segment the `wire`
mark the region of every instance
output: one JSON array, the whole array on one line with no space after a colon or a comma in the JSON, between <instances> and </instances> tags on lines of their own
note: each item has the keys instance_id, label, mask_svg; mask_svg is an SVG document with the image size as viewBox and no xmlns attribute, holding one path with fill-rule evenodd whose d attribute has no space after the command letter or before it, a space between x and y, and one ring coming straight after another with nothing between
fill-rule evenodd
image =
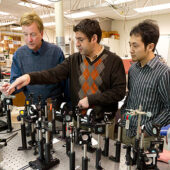
<instances>
[{"instance_id":1,"label":"wire","mask_svg":"<svg viewBox=\"0 0 170 170\"><path fill-rule=\"evenodd\" d=\"M16 133L12 135L7 138L1 139L0 138L0 143L4 143L4 146L7 146L7 143L19 133Z\"/></svg>"},{"instance_id":2,"label":"wire","mask_svg":"<svg viewBox=\"0 0 170 170\"><path fill-rule=\"evenodd\" d=\"M21 168L17 170L24 170L30 167L29 165L26 165Z\"/></svg>"},{"instance_id":3,"label":"wire","mask_svg":"<svg viewBox=\"0 0 170 170\"><path fill-rule=\"evenodd\" d=\"M12 133L15 132L20 131L22 129L18 129L14 131L12 131Z\"/></svg>"},{"instance_id":4,"label":"wire","mask_svg":"<svg viewBox=\"0 0 170 170\"><path fill-rule=\"evenodd\" d=\"M80 1L80 0L76 1L75 2L73 5L71 10L77 9L78 5L79 7Z\"/></svg>"},{"instance_id":5,"label":"wire","mask_svg":"<svg viewBox=\"0 0 170 170\"><path fill-rule=\"evenodd\" d=\"M18 131L22 129L18 129L9 133L13 133ZM6 133L0 133L1 134L8 134L8 132L4 132Z\"/></svg>"},{"instance_id":6,"label":"wire","mask_svg":"<svg viewBox=\"0 0 170 170\"><path fill-rule=\"evenodd\" d=\"M125 18L129 18L134 17L138 15L140 14L138 13L131 15L123 15L118 12L115 8L116 7L111 4L112 3L107 2L110 7L112 7L113 11L118 15L121 17ZM146 1L143 6L144 7L147 5L150 0L146 0Z\"/></svg>"},{"instance_id":7,"label":"wire","mask_svg":"<svg viewBox=\"0 0 170 170\"><path fill-rule=\"evenodd\" d=\"M130 16L126 15L123 15L118 12L114 7L113 5L109 4L110 7L112 7L113 11L118 15L121 17L125 18L129 18L134 17L138 15L140 14L138 13L137 13L133 15L128 15Z\"/></svg>"},{"instance_id":8,"label":"wire","mask_svg":"<svg viewBox=\"0 0 170 170\"><path fill-rule=\"evenodd\" d=\"M19 133L16 133L10 136L11 137L6 138L7 143L8 142Z\"/></svg>"}]
</instances>

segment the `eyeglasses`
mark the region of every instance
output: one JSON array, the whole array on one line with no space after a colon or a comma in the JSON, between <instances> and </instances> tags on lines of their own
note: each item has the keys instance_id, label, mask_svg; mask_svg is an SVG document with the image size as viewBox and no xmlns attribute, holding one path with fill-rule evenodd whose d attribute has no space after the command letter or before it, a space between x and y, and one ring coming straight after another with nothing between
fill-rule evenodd
<instances>
[{"instance_id":1,"label":"eyeglasses","mask_svg":"<svg viewBox=\"0 0 170 170\"><path fill-rule=\"evenodd\" d=\"M29 35L31 38L35 38L37 35L37 33L33 33L27 34L29 33L23 33L23 34L26 39Z\"/></svg>"}]
</instances>

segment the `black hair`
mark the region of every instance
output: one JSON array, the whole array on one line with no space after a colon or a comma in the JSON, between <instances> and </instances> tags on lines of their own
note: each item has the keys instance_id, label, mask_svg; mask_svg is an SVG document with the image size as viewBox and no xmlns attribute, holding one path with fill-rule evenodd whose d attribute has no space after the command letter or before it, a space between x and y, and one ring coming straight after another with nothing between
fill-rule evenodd
<instances>
[{"instance_id":1,"label":"black hair","mask_svg":"<svg viewBox=\"0 0 170 170\"><path fill-rule=\"evenodd\" d=\"M102 33L99 23L97 20L89 19L85 19L81 21L75 26L74 26L73 30L74 32L78 32L79 31L83 33L88 37L88 38L90 42L92 37L95 33L96 34L98 38L97 41L99 44L101 40Z\"/></svg>"},{"instance_id":2,"label":"black hair","mask_svg":"<svg viewBox=\"0 0 170 170\"><path fill-rule=\"evenodd\" d=\"M155 46L153 50L154 51L158 41L159 37L159 27L155 22L154 20L144 20L144 21L140 23L134 27L132 29L130 33L130 36L135 35L140 35L142 38L142 42L144 43L145 47L145 49L147 45L151 43L154 43Z\"/></svg>"}]
</instances>

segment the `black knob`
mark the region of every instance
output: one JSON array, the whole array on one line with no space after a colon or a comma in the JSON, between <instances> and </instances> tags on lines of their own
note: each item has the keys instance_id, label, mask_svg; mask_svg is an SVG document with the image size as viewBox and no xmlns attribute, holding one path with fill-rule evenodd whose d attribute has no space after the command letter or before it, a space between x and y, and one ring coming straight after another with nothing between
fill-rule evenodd
<instances>
[{"instance_id":1,"label":"black knob","mask_svg":"<svg viewBox=\"0 0 170 170\"><path fill-rule=\"evenodd\" d=\"M19 116L21 115L17 116L17 120L20 121L21 121L21 116Z\"/></svg>"}]
</instances>

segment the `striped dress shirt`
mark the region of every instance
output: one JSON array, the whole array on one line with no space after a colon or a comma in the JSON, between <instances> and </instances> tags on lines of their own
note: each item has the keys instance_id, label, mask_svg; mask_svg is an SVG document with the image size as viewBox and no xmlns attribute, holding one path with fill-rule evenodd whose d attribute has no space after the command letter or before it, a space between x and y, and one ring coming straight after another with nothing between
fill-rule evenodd
<instances>
[{"instance_id":1,"label":"striped dress shirt","mask_svg":"<svg viewBox=\"0 0 170 170\"><path fill-rule=\"evenodd\" d=\"M142 107L142 111L147 112L151 112L152 116L150 118L145 115L142 115L141 124L139 125L145 125L145 129L148 135L152 136L152 123L160 124L162 126L166 126L164 125L170 124L170 68L165 64L161 62L158 56L155 56L152 60L147 63L144 67L141 67L139 62L133 64L129 70L128 76L128 86L129 92L127 96L124 104L122 107L121 112L122 114L126 114L128 109L139 109L140 104ZM130 121L129 130L125 131L127 132L127 136L132 137L136 135L137 123L138 116L131 116ZM122 123L124 127L125 125L125 118Z\"/></svg>"}]
</instances>

